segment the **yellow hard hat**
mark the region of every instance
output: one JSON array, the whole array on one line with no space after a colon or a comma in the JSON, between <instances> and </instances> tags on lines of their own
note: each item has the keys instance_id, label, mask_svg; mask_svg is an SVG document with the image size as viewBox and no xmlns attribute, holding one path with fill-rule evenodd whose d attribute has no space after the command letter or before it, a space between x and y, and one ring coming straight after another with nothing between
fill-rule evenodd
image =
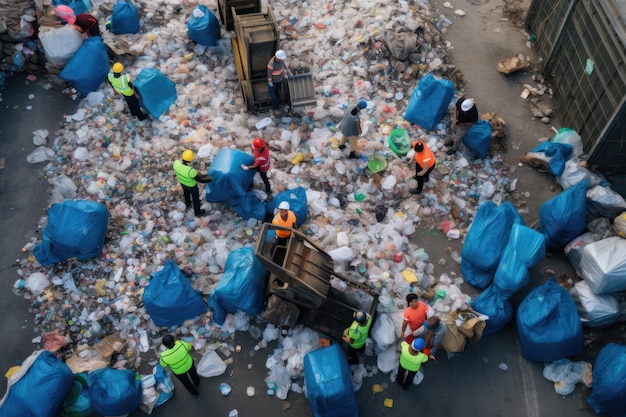
<instances>
[{"instance_id":1,"label":"yellow hard hat","mask_svg":"<svg viewBox=\"0 0 626 417\"><path fill-rule=\"evenodd\" d=\"M118 62L113 65L112 69L114 73L120 73L122 72L124 68L122 64Z\"/></svg>"},{"instance_id":2,"label":"yellow hard hat","mask_svg":"<svg viewBox=\"0 0 626 417\"><path fill-rule=\"evenodd\" d=\"M182 153L182 157L183 161L190 162L192 162L195 156L192 150L187 149Z\"/></svg>"}]
</instances>

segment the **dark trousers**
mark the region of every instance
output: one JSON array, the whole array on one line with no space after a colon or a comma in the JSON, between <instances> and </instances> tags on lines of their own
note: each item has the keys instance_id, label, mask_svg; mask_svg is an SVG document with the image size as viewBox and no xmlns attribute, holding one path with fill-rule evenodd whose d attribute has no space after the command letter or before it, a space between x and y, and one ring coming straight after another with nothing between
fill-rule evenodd
<instances>
[{"instance_id":1,"label":"dark trousers","mask_svg":"<svg viewBox=\"0 0 626 417\"><path fill-rule=\"evenodd\" d=\"M417 188L418 190L422 190L424 182L428 182L429 180L429 176L432 171L433 170L435 165L431 166L428 170L423 176L419 176L418 173L423 169L420 165L416 163L416 175L415 175L417 182Z\"/></svg>"},{"instance_id":2,"label":"dark trousers","mask_svg":"<svg viewBox=\"0 0 626 417\"><path fill-rule=\"evenodd\" d=\"M199 190L197 185L190 187L180 184L183 190L185 202L187 208L191 207L193 199L194 212L197 216L201 214L201 205L199 195Z\"/></svg>"},{"instance_id":3,"label":"dark trousers","mask_svg":"<svg viewBox=\"0 0 626 417\"><path fill-rule=\"evenodd\" d=\"M193 363L191 368L186 372L182 374L178 375L175 374L176 378L181 382L190 393L194 395L198 395L198 391L197 388L200 383L200 379L197 373L195 363Z\"/></svg>"},{"instance_id":4,"label":"dark trousers","mask_svg":"<svg viewBox=\"0 0 626 417\"><path fill-rule=\"evenodd\" d=\"M365 345L358 349L353 348L352 346L348 345L348 363L351 365L358 365L359 363L359 353L363 353L365 350Z\"/></svg>"},{"instance_id":5,"label":"dark trousers","mask_svg":"<svg viewBox=\"0 0 626 417\"><path fill-rule=\"evenodd\" d=\"M271 189L268 177L267 176L267 172L263 172L259 171L259 173L264 184L266 193L270 193L271 191Z\"/></svg>"},{"instance_id":6,"label":"dark trousers","mask_svg":"<svg viewBox=\"0 0 626 417\"><path fill-rule=\"evenodd\" d=\"M398 368L398 372L396 380L396 382L402 386L402 390L407 388L411 385L414 378L417 372L418 371L409 371L405 369L399 364Z\"/></svg>"},{"instance_id":7,"label":"dark trousers","mask_svg":"<svg viewBox=\"0 0 626 417\"><path fill-rule=\"evenodd\" d=\"M273 82L273 86L269 86L269 93L271 98L272 104L272 109L275 110L279 109L280 105L280 100L279 96L282 83L282 81L278 81L280 82Z\"/></svg>"},{"instance_id":8,"label":"dark trousers","mask_svg":"<svg viewBox=\"0 0 626 417\"><path fill-rule=\"evenodd\" d=\"M130 95L132 96L124 96L132 115L136 116L140 121L145 120L148 116L144 113L142 111L140 107L138 98L134 95Z\"/></svg>"}]
</instances>

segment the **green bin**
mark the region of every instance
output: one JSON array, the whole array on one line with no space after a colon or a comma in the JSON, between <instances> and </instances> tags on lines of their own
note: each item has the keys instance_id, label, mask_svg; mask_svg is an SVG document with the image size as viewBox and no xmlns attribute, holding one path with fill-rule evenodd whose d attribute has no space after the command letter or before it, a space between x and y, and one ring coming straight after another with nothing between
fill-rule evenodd
<instances>
[{"instance_id":1,"label":"green bin","mask_svg":"<svg viewBox=\"0 0 626 417\"><path fill-rule=\"evenodd\" d=\"M407 154L411 148L411 140L406 130L402 129L395 129L391 131L388 139L390 148L395 154L399 156L403 156Z\"/></svg>"}]
</instances>

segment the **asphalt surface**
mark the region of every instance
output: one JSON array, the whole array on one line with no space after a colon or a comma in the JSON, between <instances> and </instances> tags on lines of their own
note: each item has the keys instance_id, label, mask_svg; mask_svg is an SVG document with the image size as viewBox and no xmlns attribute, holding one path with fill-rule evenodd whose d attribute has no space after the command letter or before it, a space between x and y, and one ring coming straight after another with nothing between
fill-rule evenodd
<instances>
[{"instance_id":1,"label":"asphalt surface","mask_svg":"<svg viewBox=\"0 0 626 417\"><path fill-rule=\"evenodd\" d=\"M424 382L404 392L383 373L363 380L363 387L355 394L361 417L422 414L433 416L496 417L588 417L594 414L584 399L590 392L580 383L573 394L563 398L555 393L551 382L542 377L543 364L526 361L521 355L515 327L512 323L500 333L483 339L452 359L442 351L437 353L437 361L424 365ZM12 286L18 278L16 260L23 256L21 248L33 236L41 236L38 223L48 204L48 186L42 175L42 164L30 165L25 158L35 147L32 143L32 131L41 128L50 130L52 138L64 115L73 113L76 104L58 89L44 90L42 77L35 83L25 82L25 74L20 74L7 81L0 104L0 158L6 158L6 167L0 171L0 223L2 234L0 241L0 318L5 341L0 370L5 371L29 355L38 345L31 342L38 335L28 311L31 302L13 294ZM442 8L442 1L432 1L438 13L443 13L455 22L446 35L455 48L451 54L455 64L466 74L468 95L477 99L480 111L497 111L508 123L507 145L512 175L519 178L519 193L529 192L525 221L530 225L537 220L540 205L560 191L549 176L517 164L519 155L535 146L539 137L550 136L547 126L532 118L526 105L519 97L521 85L530 81L530 75L522 73L504 77L495 72L495 61L525 48L523 32L500 19L498 7L503 2L495 0L478 7L461 1L467 15L462 19L454 17L454 9ZM304 395L291 392L285 402L267 395L264 380L267 374L265 362L274 345L254 352L254 342L248 334L237 332L231 342L242 346L241 353L233 353L233 361L224 375L203 380L198 398L192 396L176 381L175 396L151 414L158 417L201 416L227 416L236 408L239 416L308 416L313 414ZM516 306L530 288L543 282L553 273L560 277L573 277L573 271L563 254L555 253L530 270L531 286L514 297ZM448 258L446 248L460 251L462 243L431 234L420 228L413 237L425 247L433 259ZM586 333L587 339L592 340L579 359L593 360L599 349L610 341L617 341L623 326ZM436 265L436 273L460 274L459 266L450 261L444 265ZM221 382L227 382L234 389L228 397L223 397L218 390ZM384 385L384 392L372 394L371 386L376 383ZM247 386L255 386L256 394L253 398L246 395ZM365 357L365 364L375 365L375 357ZM385 399L393 399L393 407L384 406ZM132 413L131 417L146 415L139 410Z\"/></svg>"}]
</instances>

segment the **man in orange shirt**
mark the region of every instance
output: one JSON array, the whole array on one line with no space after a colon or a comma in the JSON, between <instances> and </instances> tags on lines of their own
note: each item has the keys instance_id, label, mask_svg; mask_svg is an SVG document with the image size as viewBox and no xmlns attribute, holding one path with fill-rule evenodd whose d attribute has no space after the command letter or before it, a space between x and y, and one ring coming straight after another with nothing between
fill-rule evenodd
<instances>
[{"instance_id":1,"label":"man in orange shirt","mask_svg":"<svg viewBox=\"0 0 626 417\"><path fill-rule=\"evenodd\" d=\"M286 201L282 201L278 207L278 212L272 220L272 224L285 227L292 228L297 228L297 220L295 215L290 209L290 204ZM282 246L286 245L291 233L289 230L276 230L277 244Z\"/></svg>"},{"instance_id":2,"label":"man in orange shirt","mask_svg":"<svg viewBox=\"0 0 626 417\"><path fill-rule=\"evenodd\" d=\"M435 166L436 160L434 154L426 144L421 141L416 141L412 143L415 151L416 173L414 177L417 181L417 188L409 190L411 194L420 194L422 191L424 182L428 182L430 173L431 173Z\"/></svg>"}]
</instances>

